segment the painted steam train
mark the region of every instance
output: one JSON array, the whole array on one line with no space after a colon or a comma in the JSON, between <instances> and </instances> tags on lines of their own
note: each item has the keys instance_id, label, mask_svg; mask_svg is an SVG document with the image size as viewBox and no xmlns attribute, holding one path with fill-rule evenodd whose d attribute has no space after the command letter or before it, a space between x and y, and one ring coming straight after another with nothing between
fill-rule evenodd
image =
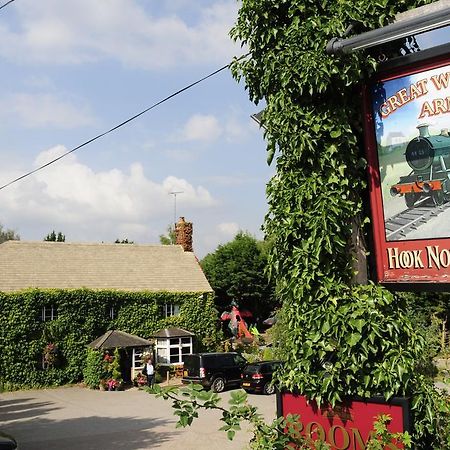
<instances>
[{"instance_id":1,"label":"painted steam train","mask_svg":"<svg viewBox=\"0 0 450 450\"><path fill-rule=\"evenodd\" d=\"M399 195L404 196L405 202L408 208L413 208L417 202L427 198L432 200L434 204L438 206L450 200L450 136L447 129L442 130L440 135L430 136L427 123L416 126L419 130L419 136L411 140L406 147L405 155L406 161L412 170L407 176L401 176L399 182L390 188L390 194L393 196Z\"/></svg>"}]
</instances>

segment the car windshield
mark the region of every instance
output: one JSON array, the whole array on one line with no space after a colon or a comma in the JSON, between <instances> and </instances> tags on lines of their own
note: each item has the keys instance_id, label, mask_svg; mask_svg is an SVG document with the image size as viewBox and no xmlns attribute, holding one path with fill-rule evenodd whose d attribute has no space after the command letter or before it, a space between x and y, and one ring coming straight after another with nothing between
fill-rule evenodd
<instances>
[{"instance_id":1,"label":"car windshield","mask_svg":"<svg viewBox=\"0 0 450 450\"><path fill-rule=\"evenodd\" d=\"M200 366L200 359L198 355L185 355L184 358L184 368L190 371L198 371Z\"/></svg>"}]
</instances>

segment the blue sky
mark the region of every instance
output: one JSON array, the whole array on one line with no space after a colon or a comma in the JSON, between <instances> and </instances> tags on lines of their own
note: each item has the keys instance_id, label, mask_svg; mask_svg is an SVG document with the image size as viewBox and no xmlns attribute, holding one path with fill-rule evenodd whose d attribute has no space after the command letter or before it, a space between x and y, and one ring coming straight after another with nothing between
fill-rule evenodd
<instances>
[{"instance_id":1,"label":"blue sky","mask_svg":"<svg viewBox=\"0 0 450 450\"><path fill-rule=\"evenodd\" d=\"M184 191L177 196L177 214L194 223L194 251L200 258L231 239L240 228L262 238L260 227L266 212L265 187L274 169L267 166L262 132L249 116L260 109L250 102L243 85L235 82L228 71L223 71L118 130L39 172L0 191L0 224L17 231L23 240L41 240L50 230L62 231L70 242L112 242L117 238L127 238L139 243L159 243L159 237L174 220L174 200L169 191ZM235 0L205 1L172 0L152 2L110 0L65 2L58 0L17 0L0 11L0 127L2 163L0 167L0 186L46 162L130 117L170 94L224 65L243 51L229 39L228 32L235 20L239 4Z\"/></svg>"}]
</instances>

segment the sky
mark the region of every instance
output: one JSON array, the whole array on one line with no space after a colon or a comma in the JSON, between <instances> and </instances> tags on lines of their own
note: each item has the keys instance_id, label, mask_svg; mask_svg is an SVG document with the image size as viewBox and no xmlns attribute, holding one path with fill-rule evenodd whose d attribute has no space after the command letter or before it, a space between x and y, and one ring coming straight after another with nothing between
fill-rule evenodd
<instances>
[{"instance_id":1,"label":"sky","mask_svg":"<svg viewBox=\"0 0 450 450\"><path fill-rule=\"evenodd\" d=\"M231 240L240 229L262 239L261 225L267 210L265 187L275 169L267 165L262 132L250 116L263 108L250 103L244 85L233 80L229 71L225 70L115 131L38 172L0 191L0 224L17 232L22 240L42 240L52 230L66 234L66 242L113 242L117 239L128 239L140 244L159 244L159 238L178 217L183 216L194 225L194 252L200 258ZM0 10L0 186L34 169L129 118L169 95L223 66L245 52L227 34L236 20L239 3L234 0L181 0L137 1L101 0L95 1L17 0ZM176 212L173 191L182 191L176 198Z\"/></svg>"}]
</instances>

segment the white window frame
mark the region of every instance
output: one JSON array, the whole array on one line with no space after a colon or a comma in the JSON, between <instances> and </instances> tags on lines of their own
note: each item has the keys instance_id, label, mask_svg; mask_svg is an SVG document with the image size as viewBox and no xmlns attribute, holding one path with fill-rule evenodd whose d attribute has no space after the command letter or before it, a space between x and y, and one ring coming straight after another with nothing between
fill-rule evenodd
<instances>
[{"instance_id":1,"label":"white window frame","mask_svg":"<svg viewBox=\"0 0 450 450\"><path fill-rule=\"evenodd\" d=\"M42 322L51 321L56 319L57 317L57 308L53 305L48 306L48 305L42 307L41 318Z\"/></svg>"},{"instance_id":2,"label":"white window frame","mask_svg":"<svg viewBox=\"0 0 450 450\"><path fill-rule=\"evenodd\" d=\"M142 370L144 366L144 354L152 354L152 350L151 347L133 347L132 360L131 376L132 380L136 377L139 372L142 373Z\"/></svg>"},{"instance_id":3,"label":"white window frame","mask_svg":"<svg viewBox=\"0 0 450 450\"><path fill-rule=\"evenodd\" d=\"M168 303L166 303L162 305L162 315L165 319L166 318L179 315L180 307L178 304Z\"/></svg>"},{"instance_id":4,"label":"white window frame","mask_svg":"<svg viewBox=\"0 0 450 450\"><path fill-rule=\"evenodd\" d=\"M158 338L156 342L156 363L164 365L178 365L183 364L183 355L192 354L193 350L193 341L192 336L184 336L182 337ZM171 354L171 349L176 349L174 348L178 349L177 355ZM177 361L171 361L171 357L175 357L173 356L178 356ZM182 353L182 350L187 348L189 349L188 353ZM187 342L182 342L182 340L186 338L190 340ZM171 340L177 341L171 344Z\"/></svg>"},{"instance_id":5,"label":"white window frame","mask_svg":"<svg viewBox=\"0 0 450 450\"><path fill-rule=\"evenodd\" d=\"M117 317L117 313L115 309L114 305L111 305L109 309L109 317L112 321L113 320Z\"/></svg>"}]
</instances>

